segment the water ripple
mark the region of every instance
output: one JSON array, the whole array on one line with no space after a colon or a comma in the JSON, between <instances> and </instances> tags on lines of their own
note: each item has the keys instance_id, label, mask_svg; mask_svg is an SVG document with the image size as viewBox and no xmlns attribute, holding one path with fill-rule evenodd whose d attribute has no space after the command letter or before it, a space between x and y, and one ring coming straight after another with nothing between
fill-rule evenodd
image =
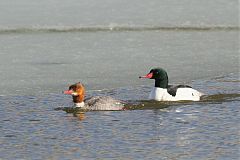
<instances>
[{"instance_id":1,"label":"water ripple","mask_svg":"<svg viewBox=\"0 0 240 160\"><path fill-rule=\"evenodd\" d=\"M62 26L58 26L50 27L52 26L46 27L35 27L15 28L0 28L0 34L27 33L56 33L75 32L110 32L108 31L114 32L118 32L133 31L137 32L138 31L239 31L240 27L238 26L120 26L122 25L117 26L113 26L109 25L111 26L84 26L74 27L66 26L60 27Z\"/></svg>"},{"instance_id":2,"label":"water ripple","mask_svg":"<svg viewBox=\"0 0 240 160\"><path fill-rule=\"evenodd\" d=\"M231 82L215 82L214 86L220 87L228 94L221 95L214 89L208 93L216 93L201 102L178 102L174 103L154 102L150 102L144 101L149 108L142 110L135 110L112 112L114 111L102 112L89 112L83 113L86 118L79 120L79 118L61 111L55 111L54 108L61 106L69 106L71 102L70 98L61 94L5 96L0 96L0 124L1 132L0 141L1 145L0 154L2 159L36 159L37 156L40 159L93 159L97 158L102 159L143 159L160 159L194 159L239 159L239 153L239 96ZM145 86L141 86L137 89L133 87L119 89L107 92L112 94L112 96L129 100L129 96L133 93L133 99L142 99L143 90L147 91L151 89ZM194 84L204 84L202 89L206 90L210 90L214 81L208 81L194 82ZM225 87L226 83L231 84L233 88L229 86ZM101 91L94 94L99 94L105 95ZM167 106L165 109L160 106ZM90 90L89 95L93 94Z\"/></svg>"}]
</instances>

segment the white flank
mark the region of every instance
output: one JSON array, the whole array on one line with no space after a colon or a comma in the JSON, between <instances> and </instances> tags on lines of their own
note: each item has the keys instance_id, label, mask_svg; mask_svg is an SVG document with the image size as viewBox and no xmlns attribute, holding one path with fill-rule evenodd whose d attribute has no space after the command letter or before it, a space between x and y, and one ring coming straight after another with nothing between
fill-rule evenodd
<instances>
[{"instance_id":1,"label":"white flank","mask_svg":"<svg viewBox=\"0 0 240 160\"><path fill-rule=\"evenodd\" d=\"M178 88L175 96L170 95L167 91L167 89L160 88L156 87L154 87L151 92L149 96L149 99L159 101L179 101L184 100L195 101L199 101L201 96L203 95L202 93L197 91L197 90L190 88Z\"/></svg>"}]
</instances>

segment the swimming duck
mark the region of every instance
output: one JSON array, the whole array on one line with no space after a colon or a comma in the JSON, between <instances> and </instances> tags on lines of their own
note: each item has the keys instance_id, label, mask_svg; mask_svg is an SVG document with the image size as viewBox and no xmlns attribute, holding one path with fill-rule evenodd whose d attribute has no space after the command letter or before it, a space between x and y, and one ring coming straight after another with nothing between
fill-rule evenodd
<instances>
[{"instance_id":1,"label":"swimming duck","mask_svg":"<svg viewBox=\"0 0 240 160\"><path fill-rule=\"evenodd\" d=\"M123 102L112 98L113 97L105 96L97 96L89 98L85 100L85 89L83 84L79 82L68 87L70 89L63 92L65 94L72 95L73 100L75 109L76 108L79 108L87 110L124 110L124 104Z\"/></svg>"},{"instance_id":2,"label":"swimming duck","mask_svg":"<svg viewBox=\"0 0 240 160\"><path fill-rule=\"evenodd\" d=\"M150 93L149 98L149 99L159 101L179 101L183 100L190 101L199 101L201 96L204 94L200 92L187 85L179 85L175 86L171 85L168 85L168 77L167 73L164 69L160 68L154 68L153 70L152 68L148 74L144 76L140 76L139 78L143 78L154 79L155 81L155 86Z\"/></svg>"}]
</instances>

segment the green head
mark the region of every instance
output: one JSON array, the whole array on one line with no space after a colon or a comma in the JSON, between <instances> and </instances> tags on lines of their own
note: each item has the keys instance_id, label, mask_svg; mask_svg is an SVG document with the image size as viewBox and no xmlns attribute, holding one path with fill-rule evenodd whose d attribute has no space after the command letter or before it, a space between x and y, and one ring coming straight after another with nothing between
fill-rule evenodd
<instances>
[{"instance_id":1,"label":"green head","mask_svg":"<svg viewBox=\"0 0 240 160\"><path fill-rule=\"evenodd\" d=\"M160 68L154 68L153 70L152 68L148 74L144 76L140 76L139 78L143 78L154 79L155 81L155 87L166 88L167 88L168 84L168 77L167 73L164 69Z\"/></svg>"}]
</instances>

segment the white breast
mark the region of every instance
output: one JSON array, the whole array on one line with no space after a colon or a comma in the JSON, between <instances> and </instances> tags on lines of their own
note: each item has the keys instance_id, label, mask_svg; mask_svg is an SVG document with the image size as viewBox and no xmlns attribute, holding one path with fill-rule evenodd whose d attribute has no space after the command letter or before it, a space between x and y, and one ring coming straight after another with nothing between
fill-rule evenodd
<instances>
[{"instance_id":1,"label":"white breast","mask_svg":"<svg viewBox=\"0 0 240 160\"><path fill-rule=\"evenodd\" d=\"M197 90L190 88L178 88L175 96L170 95L167 91L167 89L162 88L154 87L151 92L149 96L149 99L159 101L179 101L184 100L195 101L199 101L201 96L203 95L202 93L197 91Z\"/></svg>"}]
</instances>

